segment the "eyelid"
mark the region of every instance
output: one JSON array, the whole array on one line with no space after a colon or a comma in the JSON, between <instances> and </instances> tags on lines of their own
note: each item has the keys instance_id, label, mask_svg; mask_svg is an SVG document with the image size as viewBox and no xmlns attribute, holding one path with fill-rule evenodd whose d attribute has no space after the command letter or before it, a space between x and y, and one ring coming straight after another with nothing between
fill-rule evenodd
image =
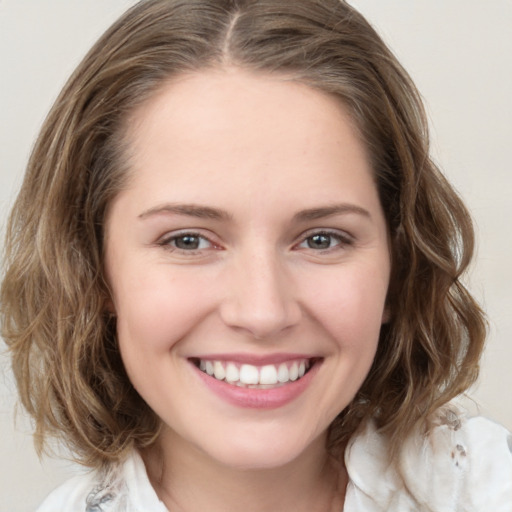
<instances>
[{"instance_id":1,"label":"eyelid","mask_svg":"<svg viewBox=\"0 0 512 512\"><path fill-rule=\"evenodd\" d=\"M200 229L182 229L168 232L158 238L155 243L161 247L175 251L180 251L186 253L192 253L200 251L215 249L222 249L222 245L215 241L213 236L209 236ZM309 238L316 235L324 235L332 237L340 242L334 247L323 250L328 251L334 249L338 246L346 246L354 244L354 237L346 231L332 228L312 228L302 233L293 245L293 248L298 248ZM199 238L207 241L210 247L201 249L192 249L186 250L171 246L172 241L188 235ZM314 251L317 252L322 252L321 248Z\"/></svg>"},{"instance_id":2,"label":"eyelid","mask_svg":"<svg viewBox=\"0 0 512 512\"><path fill-rule=\"evenodd\" d=\"M324 235L332 237L339 240L339 246L346 246L353 245L354 241L354 237L346 231L337 229L329 228L313 228L301 234L297 243L294 244L294 247L298 247L305 242L309 238L316 235ZM336 246L327 249L323 249L323 251L329 251L335 249ZM314 252L322 252L322 249L318 249Z\"/></svg>"},{"instance_id":3,"label":"eyelid","mask_svg":"<svg viewBox=\"0 0 512 512\"><path fill-rule=\"evenodd\" d=\"M157 239L156 245L163 247L163 248L184 253L191 253L213 249L222 249L221 245L213 240L213 237L206 235L201 229L180 229L180 230L168 232ZM175 240L188 235L199 238L208 242L210 246L206 249L192 249L186 250L174 247L170 244Z\"/></svg>"}]
</instances>

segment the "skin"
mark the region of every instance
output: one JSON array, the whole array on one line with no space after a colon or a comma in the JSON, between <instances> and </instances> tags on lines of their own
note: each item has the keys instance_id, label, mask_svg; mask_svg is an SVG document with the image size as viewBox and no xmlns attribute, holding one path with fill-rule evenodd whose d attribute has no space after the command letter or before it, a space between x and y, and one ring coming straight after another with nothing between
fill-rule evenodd
<instances>
[{"instance_id":1,"label":"skin","mask_svg":"<svg viewBox=\"0 0 512 512\"><path fill-rule=\"evenodd\" d=\"M235 68L188 74L170 82L132 116L130 124L131 173L129 183L112 204L107 224L106 269L112 292L122 358L133 385L162 420L164 428L157 448L144 454L148 472L161 499L173 510L298 510L338 510L346 482L345 470L331 461L325 449L326 432L334 417L347 406L365 379L375 355L381 325L386 319L385 303L391 269L386 224L363 143L344 108L335 98L279 76L256 75ZM189 358L238 353L255 357L277 354L301 354L317 358L316 372L301 395L280 407L268 409L236 407L207 388ZM184 245L183 233L197 236L198 246Z\"/></svg>"}]
</instances>

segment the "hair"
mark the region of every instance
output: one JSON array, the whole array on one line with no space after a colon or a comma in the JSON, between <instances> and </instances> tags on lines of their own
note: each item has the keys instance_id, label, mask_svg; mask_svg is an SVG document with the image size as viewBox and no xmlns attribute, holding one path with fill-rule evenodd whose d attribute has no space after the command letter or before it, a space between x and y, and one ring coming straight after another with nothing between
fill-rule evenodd
<instances>
[{"instance_id":1,"label":"hair","mask_svg":"<svg viewBox=\"0 0 512 512\"><path fill-rule=\"evenodd\" d=\"M129 149L126 134L129 117L175 75L231 66L256 72L282 74L339 98L353 118L370 157L375 181L388 225L392 256L392 273L387 303L391 318L382 328L374 364L355 398L330 426L329 448L342 451L349 439L370 417L388 435L393 448L422 419L463 392L475 381L487 327L481 310L460 280L472 257L474 238L470 215L457 195L430 158L427 122L419 94L405 71L371 26L358 12L342 0L145 0L128 10L96 43L68 81L46 119L29 160L25 178L6 228L5 274L1 290L2 333L12 355L12 365L22 404L35 420L35 444L41 454L52 436L63 439L78 461L95 468L121 459L134 447L141 449L156 442L161 422L133 388L125 372L117 346L115 320L108 312L109 289L104 276L104 227L111 202L126 184Z\"/></svg>"}]
</instances>

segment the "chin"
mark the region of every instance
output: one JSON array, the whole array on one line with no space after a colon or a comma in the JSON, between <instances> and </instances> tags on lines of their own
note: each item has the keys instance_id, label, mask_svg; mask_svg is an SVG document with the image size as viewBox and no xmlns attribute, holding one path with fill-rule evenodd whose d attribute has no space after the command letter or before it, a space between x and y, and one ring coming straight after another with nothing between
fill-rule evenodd
<instances>
[{"instance_id":1,"label":"chin","mask_svg":"<svg viewBox=\"0 0 512 512\"><path fill-rule=\"evenodd\" d=\"M325 445L325 436L313 441L306 439L297 439L293 434L265 437L254 436L249 439L230 438L229 442L220 443L208 451L208 455L219 463L230 468L244 471L255 470L268 470L285 466L289 464L308 453L313 446L315 450L322 449Z\"/></svg>"},{"instance_id":2,"label":"chin","mask_svg":"<svg viewBox=\"0 0 512 512\"><path fill-rule=\"evenodd\" d=\"M268 449L266 450L252 451L248 450L244 452L216 454L212 454L221 464L229 468L241 471L250 471L267 470L279 468L291 463L300 455L295 452L291 454L289 451L270 454Z\"/></svg>"}]
</instances>

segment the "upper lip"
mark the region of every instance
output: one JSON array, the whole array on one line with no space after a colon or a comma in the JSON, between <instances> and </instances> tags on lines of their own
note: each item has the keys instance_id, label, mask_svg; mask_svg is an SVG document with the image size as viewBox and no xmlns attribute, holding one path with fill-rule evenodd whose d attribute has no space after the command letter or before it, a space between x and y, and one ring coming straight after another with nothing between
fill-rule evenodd
<instances>
[{"instance_id":1,"label":"upper lip","mask_svg":"<svg viewBox=\"0 0 512 512\"><path fill-rule=\"evenodd\" d=\"M189 359L232 362L243 364L250 364L256 366L262 366L272 364L278 364L289 361L319 359L319 356L301 353L279 353L262 355L239 353L227 353L222 354L206 354L189 357Z\"/></svg>"}]
</instances>

